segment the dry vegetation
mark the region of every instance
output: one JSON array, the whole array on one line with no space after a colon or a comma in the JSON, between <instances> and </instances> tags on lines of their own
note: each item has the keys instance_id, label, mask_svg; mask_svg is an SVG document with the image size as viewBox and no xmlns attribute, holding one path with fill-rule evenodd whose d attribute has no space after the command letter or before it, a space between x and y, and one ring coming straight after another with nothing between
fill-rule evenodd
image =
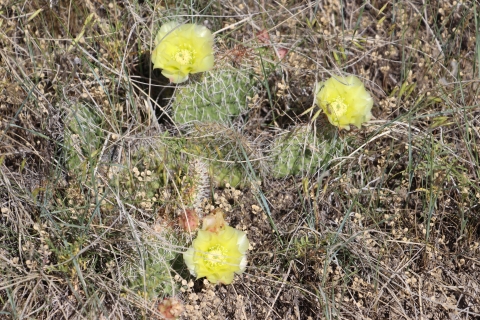
<instances>
[{"instance_id":1,"label":"dry vegetation","mask_svg":"<svg viewBox=\"0 0 480 320\"><path fill-rule=\"evenodd\" d=\"M480 18L476 1L461 1L221 0L186 1L96 0L0 0L0 319L151 319L159 316L155 306L163 297L176 296L185 303L184 319L478 319L480 315L480 89ZM190 278L180 257L194 236L180 231L176 220L188 204L205 213L222 207L230 224L247 232L251 241L248 270L227 287ZM155 31L168 19L204 24L216 33L216 69L175 88L151 68L149 56ZM181 87L193 86L225 69L234 70L249 79L248 109L227 124L188 126L174 122L172 103ZM312 105L315 83L340 72L359 76L375 98L374 118L360 130L336 131L322 115L312 123L313 114L298 116ZM300 127L311 129L321 146L312 172L277 179L271 174L272 141ZM242 163L230 171L243 177L236 188L212 182L216 172L207 173L202 156L187 150L189 140L228 156L226 163Z\"/></svg>"}]
</instances>

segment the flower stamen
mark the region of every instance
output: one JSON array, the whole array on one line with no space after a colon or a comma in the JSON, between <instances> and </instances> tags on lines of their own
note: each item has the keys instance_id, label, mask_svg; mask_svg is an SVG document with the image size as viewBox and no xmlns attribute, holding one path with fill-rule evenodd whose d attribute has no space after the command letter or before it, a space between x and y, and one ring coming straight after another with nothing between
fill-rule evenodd
<instances>
[{"instance_id":1,"label":"flower stamen","mask_svg":"<svg viewBox=\"0 0 480 320\"><path fill-rule=\"evenodd\" d=\"M205 264L211 268L216 268L220 266L225 264L227 259L226 259L228 251L227 249L220 245L216 245L209 248L204 258L205 258Z\"/></svg>"},{"instance_id":2,"label":"flower stamen","mask_svg":"<svg viewBox=\"0 0 480 320\"><path fill-rule=\"evenodd\" d=\"M191 64L194 57L194 51L190 49L188 49L184 48L186 49L181 49L175 53L174 57L176 61L182 65L184 65Z\"/></svg>"},{"instance_id":3,"label":"flower stamen","mask_svg":"<svg viewBox=\"0 0 480 320\"><path fill-rule=\"evenodd\" d=\"M332 109L331 112L337 117L341 117L347 112L348 108L348 107L345 103L343 98L342 97L338 97L330 104Z\"/></svg>"}]
</instances>

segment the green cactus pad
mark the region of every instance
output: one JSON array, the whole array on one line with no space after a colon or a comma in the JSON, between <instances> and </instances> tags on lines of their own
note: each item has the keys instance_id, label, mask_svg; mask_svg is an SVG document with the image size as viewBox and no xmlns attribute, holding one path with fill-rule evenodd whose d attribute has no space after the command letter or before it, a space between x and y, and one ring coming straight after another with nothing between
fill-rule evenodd
<instances>
[{"instance_id":1,"label":"green cactus pad","mask_svg":"<svg viewBox=\"0 0 480 320\"><path fill-rule=\"evenodd\" d=\"M172 107L174 121L178 124L185 124L193 121L208 122L215 122L228 123L230 119L246 111L248 107L247 101L247 97L251 96L253 91L253 83L248 75L235 69L226 69L208 73L207 75L197 82L191 83L183 87L178 87Z\"/></svg>"},{"instance_id":2,"label":"green cactus pad","mask_svg":"<svg viewBox=\"0 0 480 320\"><path fill-rule=\"evenodd\" d=\"M182 169L177 167L179 162L178 155L175 151L179 147L175 145L175 141L164 137L148 137L126 146L120 164L110 167L110 171L108 177L119 189L119 193L124 200L135 205L144 210L153 210L155 205L162 202L160 195L172 179L176 171Z\"/></svg>"},{"instance_id":3,"label":"green cactus pad","mask_svg":"<svg viewBox=\"0 0 480 320\"><path fill-rule=\"evenodd\" d=\"M175 256L172 250L165 249L165 242L160 242L158 238L143 239L143 259L128 261L122 266L122 274L125 275L129 289L137 294L149 299L154 299L161 295L171 295L173 292L173 286L174 282L171 275L171 263ZM166 243L176 243L175 239L171 238Z\"/></svg>"},{"instance_id":4,"label":"green cactus pad","mask_svg":"<svg viewBox=\"0 0 480 320\"><path fill-rule=\"evenodd\" d=\"M217 123L197 123L189 133L184 147L187 154L198 157L209 166L209 172L212 179L217 185L221 187L226 185L227 183L235 187L243 187L249 179L246 168L246 161L251 161L251 165L259 174L260 163L254 161L251 159L261 159L252 142L240 132L228 126Z\"/></svg>"},{"instance_id":5,"label":"green cactus pad","mask_svg":"<svg viewBox=\"0 0 480 320\"><path fill-rule=\"evenodd\" d=\"M65 163L69 171L74 171L84 177L88 166L93 166L97 162L104 140L104 134L101 128L102 120L91 106L84 104L78 104L73 106L65 121L66 125L64 136L64 147L66 159Z\"/></svg>"},{"instance_id":6,"label":"green cactus pad","mask_svg":"<svg viewBox=\"0 0 480 320\"><path fill-rule=\"evenodd\" d=\"M313 174L319 167L324 155L324 147L323 142L318 140L314 133L309 127L303 126L276 137L273 143L271 152L273 156L272 171L275 178L283 178L289 176L293 176L301 174Z\"/></svg>"}]
</instances>

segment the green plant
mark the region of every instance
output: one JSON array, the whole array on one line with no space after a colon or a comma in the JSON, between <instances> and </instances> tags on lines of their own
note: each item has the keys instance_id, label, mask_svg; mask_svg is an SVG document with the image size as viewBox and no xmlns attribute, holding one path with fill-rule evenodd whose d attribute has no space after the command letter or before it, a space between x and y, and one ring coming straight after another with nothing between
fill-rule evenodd
<instances>
[{"instance_id":1,"label":"green plant","mask_svg":"<svg viewBox=\"0 0 480 320\"><path fill-rule=\"evenodd\" d=\"M252 96L253 87L251 77L235 69L225 69L207 73L205 77L198 81L177 89L176 97L172 105L173 115L174 121L178 124L183 124L195 121L205 122L210 121L225 123L229 122L231 118L239 115L247 110L247 97Z\"/></svg>"},{"instance_id":2,"label":"green plant","mask_svg":"<svg viewBox=\"0 0 480 320\"><path fill-rule=\"evenodd\" d=\"M272 173L275 178L283 178L289 176L306 175L313 174L318 170L328 165L331 159L337 156L341 156L347 144L346 141L341 141L326 132L320 135L316 134L310 126L299 126L283 134L277 135L272 144L270 149L273 159L270 163Z\"/></svg>"},{"instance_id":3,"label":"green plant","mask_svg":"<svg viewBox=\"0 0 480 320\"><path fill-rule=\"evenodd\" d=\"M318 167L323 155L322 145L319 143L318 139L308 126L304 126L296 128L291 131L276 137L272 146L273 159L272 168L273 175L277 178L281 178L293 175L314 173Z\"/></svg>"},{"instance_id":4,"label":"green plant","mask_svg":"<svg viewBox=\"0 0 480 320\"><path fill-rule=\"evenodd\" d=\"M156 138L153 137L131 144L128 151L120 161L120 163L109 167L108 177L112 185L118 186L118 192L122 199L127 202L133 204L145 210L153 210L155 206L161 204L160 196L171 178L170 170L174 169L176 164L175 157L174 148L169 148L163 141L168 139Z\"/></svg>"},{"instance_id":5,"label":"green plant","mask_svg":"<svg viewBox=\"0 0 480 320\"><path fill-rule=\"evenodd\" d=\"M90 105L82 103L78 103L72 107L66 117L64 137L65 161L68 171L78 173L84 178L89 166L94 166L98 160L97 156L100 154L104 139L104 134L101 128L102 123L102 119Z\"/></svg>"},{"instance_id":6,"label":"green plant","mask_svg":"<svg viewBox=\"0 0 480 320\"><path fill-rule=\"evenodd\" d=\"M122 273L126 276L128 288L138 295L150 300L154 300L160 296L169 296L173 294L175 287L171 274L171 264L175 257L174 253L170 248L166 248L164 243L159 239L151 237L141 241L142 251L141 259L126 261L122 268ZM167 243L171 243L176 240L171 238Z\"/></svg>"},{"instance_id":7,"label":"green plant","mask_svg":"<svg viewBox=\"0 0 480 320\"><path fill-rule=\"evenodd\" d=\"M207 164L210 175L213 181L220 186L224 186L228 183L232 186L244 186L249 178L246 167L249 162L257 171L261 171L262 161L251 162L251 158L259 159L258 152L255 148L252 142L247 139L242 133L227 126L216 123L197 123L188 134L184 147L185 153L190 155L194 158L199 158Z\"/></svg>"}]
</instances>

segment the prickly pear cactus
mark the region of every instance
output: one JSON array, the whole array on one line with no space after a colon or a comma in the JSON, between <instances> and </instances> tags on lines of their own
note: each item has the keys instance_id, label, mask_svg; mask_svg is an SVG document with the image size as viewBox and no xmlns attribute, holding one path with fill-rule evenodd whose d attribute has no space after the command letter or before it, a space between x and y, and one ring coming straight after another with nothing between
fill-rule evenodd
<instances>
[{"instance_id":1,"label":"prickly pear cactus","mask_svg":"<svg viewBox=\"0 0 480 320\"><path fill-rule=\"evenodd\" d=\"M230 119L246 111L248 107L247 98L253 95L253 82L248 74L239 71L235 69L225 69L212 72L199 81L177 89L176 96L172 106L174 121L178 124L183 124L195 121L205 122L209 121L214 122L228 123Z\"/></svg>"},{"instance_id":2,"label":"prickly pear cactus","mask_svg":"<svg viewBox=\"0 0 480 320\"><path fill-rule=\"evenodd\" d=\"M260 159L259 152L254 147L253 143L247 139L244 135L228 126L217 123L197 123L187 135L185 146L186 153L201 159L204 163L208 164L208 170L213 181L219 186L225 186L227 183L235 187L242 187L249 180L249 176L247 166L248 161L257 174L261 174L261 163L257 160L253 161L253 159Z\"/></svg>"},{"instance_id":3,"label":"prickly pear cactus","mask_svg":"<svg viewBox=\"0 0 480 320\"><path fill-rule=\"evenodd\" d=\"M151 237L144 239L139 239L142 243L139 249L143 251L142 258L128 261L122 266L122 274L126 276L128 289L147 299L155 299L162 295L172 295L174 282L171 275L171 264L175 257L174 251L168 249L165 245L167 243L172 245L177 242L172 236L162 241L156 237Z\"/></svg>"},{"instance_id":4,"label":"prickly pear cactus","mask_svg":"<svg viewBox=\"0 0 480 320\"><path fill-rule=\"evenodd\" d=\"M156 204L160 204L161 200L161 194L169 179L169 171L176 165L174 149L170 152L168 146L163 143L161 138L149 138L126 147L127 150L124 154L120 164L116 166L111 166L108 176L114 184L119 186L118 190L123 200L133 204L144 210L151 211Z\"/></svg>"},{"instance_id":5,"label":"prickly pear cactus","mask_svg":"<svg viewBox=\"0 0 480 320\"><path fill-rule=\"evenodd\" d=\"M111 166L108 177L118 188L121 199L146 211L153 211L160 206L167 205L174 210L180 208L199 208L203 199L209 196L210 184L207 165L199 159L182 155L184 144L181 139L171 138L165 133L163 137L149 138L140 143L136 142L128 147L128 151L119 165Z\"/></svg>"},{"instance_id":6,"label":"prickly pear cactus","mask_svg":"<svg viewBox=\"0 0 480 320\"><path fill-rule=\"evenodd\" d=\"M234 187L244 187L247 181L246 169L237 164L230 166L219 163L221 162L211 163L210 172L211 176L213 176L215 181L219 186L224 187L228 184Z\"/></svg>"},{"instance_id":7,"label":"prickly pear cactus","mask_svg":"<svg viewBox=\"0 0 480 320\"><path fill-rule=\"evenodd\" d=\"M302 174L313 174L319 167L324 155L323 146L309 126L302 126L284 134L277 136L273 143L271 152L273 156L272 171L275 178L280 178Z\"/></svg>"},{"instance_id":8,"label":"prickly pear cactus","mask_svg":"<svg viewBox=\"0 0 480 320\"><path fill-rule=\"evenodd\" d=\"M73 106L66 118L66 126L64 135L65 161L68 170L73 171L77 174L83 173L83 178L89 167L93 166L97 162L104 140L104 135L101 129L102 120L91 106L84 104L78 104Z\"/></svg>"}]
</instances>

